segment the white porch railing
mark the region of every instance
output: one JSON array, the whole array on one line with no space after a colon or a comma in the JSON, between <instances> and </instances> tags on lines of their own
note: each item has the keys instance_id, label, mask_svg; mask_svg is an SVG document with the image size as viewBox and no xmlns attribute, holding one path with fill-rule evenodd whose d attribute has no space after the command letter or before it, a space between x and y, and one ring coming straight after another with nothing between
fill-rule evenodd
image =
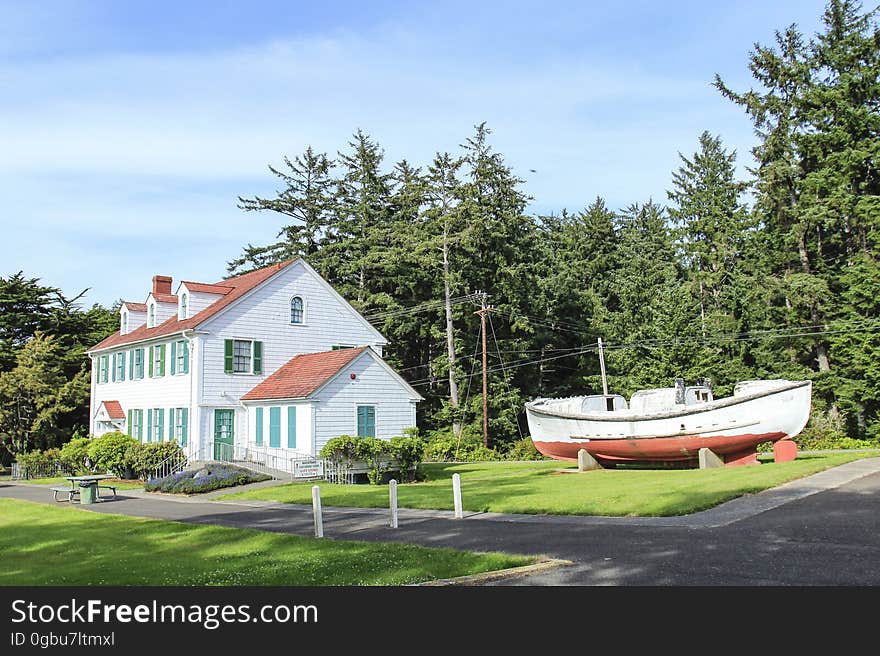
<instances>
[{"instance_id":1,"label":"white porch railing","mask_svg":"<svg viewBox=\"0 0 880 656\"><path fill-rule=\"evenodd\" d=\"M325 464L323 460L306 454L283 455L271 452L265 447L236 445L214 442L202 446L195 460L226 462L280 479L304 480L324 477Z\"/></svg>"}]
</instances>

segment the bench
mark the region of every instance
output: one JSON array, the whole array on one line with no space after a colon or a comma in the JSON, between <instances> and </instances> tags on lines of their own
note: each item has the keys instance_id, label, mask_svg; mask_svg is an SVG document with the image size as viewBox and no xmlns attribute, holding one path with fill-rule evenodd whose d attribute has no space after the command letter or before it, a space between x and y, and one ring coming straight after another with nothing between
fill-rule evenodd
<instances>
[{"instance_id":1,"label":"bench","mask_svg":"<svg viewBox=\"0 0 880 656\"><path fill-rule=\"evenodd\" d=\"M112 491L113 499L116 500L116 487L111 485L98 485L96 492L96 497L100 497L99 493L100 489L108 489Z\"/></svg>"},{"instance_id":2,"label":"bench","mask_svg":"<svg viewBox=\"0 0 880 656\"><path fill-rule=\"evenodd\" d=\"M67 501L72 502L74 496L79 494L79 490L75 488L65 487L54 487L50 489L53 491L53 498L57 503L58 499L58 494L62 493L67 495Z\"/></svg>"}]
</instances>

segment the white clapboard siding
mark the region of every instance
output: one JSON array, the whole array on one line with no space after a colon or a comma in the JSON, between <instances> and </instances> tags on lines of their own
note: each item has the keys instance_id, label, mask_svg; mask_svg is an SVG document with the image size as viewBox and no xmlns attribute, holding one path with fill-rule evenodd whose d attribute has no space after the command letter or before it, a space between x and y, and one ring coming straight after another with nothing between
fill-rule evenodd
<instances>
[{"instance_id":1,"label":"white clapboard siding","mask_svg":"<svg viewBox=\"0 0 880 656\"><path fill-rule=\"evenodd\" d=\"M147 312L137 312L128 310L124 304L120 309L120 330L122 330L122 314L126 312L128 313L128 318L127 331L123 332L123 335L133 331L146 323L147 316Z\"/></svg>"},{"instance_id":2,"label":"white clapboard siding","mask_svg":"<svg viewBox=\"0 0 880 656\"><path fill-rule=\"evenodd\" d=\"M404 429L415 425L414 404L410 399L411 392L398 379L372 358L367 355L357 359L316 394L315 413L315 439L314 452L318 453L323 446L330 439L344 434L357 435L357 405L375 405L376 437L386 439L401 435ZM353 380L349 374L357 375Z\"/></svg>"},{"instance_id":3,"label":"white clapboard siding","mask_svg":"<svg viewBox=\"0 0 880 656\"><path fill-rule=\"evenodd\" d=\"M312 437L312 403L308 401L265 401L248 403L248 435L246 443L249 447L257 447L269 454L282 458L289 458L295 455L313 455L312 450L313 441ZM280 407L280 447L270 447L270 407ZM288 449L288 409L291 405L296 408L296 449ZM257 445L256 436L256 407L261 407L263 411L262 424L263 424L262 445Z\"/></svg>"},{"instance_id":4,"label":"white clapboard siding","mask_svg":"<svg viewBox=\"0 0 880 656\"><path fill-rule=\"evenodd\" d=\"M178 297L178 306L182 295L186 292L188 300L187 318L191 318L215 302L223 297L223 295L217 294L213 294L202 292L193 292L187 289L185 283L181 283L177 293Z\"/></svg>"},{"instance_id":5,"label":"white clapboard siding","mask_svg":"<svg viewBox=\"0 0 880 656\"><path fill-rule=\"evenodd\" d=\"M169 319L178 315L178 307L177 303L169 303L157 301L151 292L146 301L148 310L146 314L149 314L149 307L151 303L155 303L155 326L157 326Z\"/></svg>"},{"instance_id":6,"label":"white clapboard siding","mask_svg":"<svg viewBox=\"0 0 880 656\"><path fill-rule=\"evenodd\" d=\"M330 350L335 345L375 345L378 350L386 341L366 326L351 309L336 299L312 273L298 262L282 271L257 290L199 328L205 339L201 404L218 405L229 399L239 398L296 355ZM262 374L224 374L224 339L262 340ZM297 325L290 324L290 300L299 295L305 303L305 323Z\"/></svg>"},{"instance_id":7,"label":"white clapboard siding","mask_svg":"<svg viewBox=\"0 0 880 656\"><path fill-rule=\"evenodd\" d=\"M149 344L145 348L144 378L132 380L129 377L129 367L130 349L124 349L126 356L125 374L126 380L114 382L110 382L103 384L97 384L97 376L100 368L99 363L100 356L94 357L92 361L93 392L91 410L91 432L95 431L95 413L104 400L118 400L127 418L128 410L133 409L165 408L163 409L184 407L191 408L193 367L191 362L189 374L170 375L170 341L154 343L166 343L165 368L165 375L160 377L149 377L149 364L145 361L149 356ZM112 350L108 354L109 367L112 368ZM167 414L164 424L167 438ZM188 436L193 436L191 429Z\"/></svg>"}]
</instances>

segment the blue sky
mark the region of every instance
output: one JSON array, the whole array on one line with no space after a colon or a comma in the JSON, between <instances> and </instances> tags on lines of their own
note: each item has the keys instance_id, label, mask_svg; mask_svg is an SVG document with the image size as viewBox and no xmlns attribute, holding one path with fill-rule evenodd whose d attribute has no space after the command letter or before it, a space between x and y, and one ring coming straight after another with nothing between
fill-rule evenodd
<instances>
[{"instance_id":1,"label":"blue sky","mask_svg":"<svg viewBox=\"0 0 880 656\"><path fill-rule=\"evenodd\" d=\"M535 213L580 208L601 194L613 209L652 198L663 203L680 152L691 154L703 129L721 135L727 147L737 150L743 176L754 139L748 118L710 86L715 73L740 90L752 85L746 59L754 43L770 44L774 31L796 22L807 35L818 30L825 1L665 2L274 2L0 1L0 221L5 239L0 276L21 270L72 295L89 286L86 303L145 299L153 274L216 282L245 243L266 244L282 224L279 217L239 211L237 196L272 195L277 185L265 167L310 146L332 153L344 148L352 132L362 128L383 146L389 166L404 157L415 164L428 163L436 151L455 150L482 120L493 130L492 142L525 183Z\"/></svg>"}]
</instances>

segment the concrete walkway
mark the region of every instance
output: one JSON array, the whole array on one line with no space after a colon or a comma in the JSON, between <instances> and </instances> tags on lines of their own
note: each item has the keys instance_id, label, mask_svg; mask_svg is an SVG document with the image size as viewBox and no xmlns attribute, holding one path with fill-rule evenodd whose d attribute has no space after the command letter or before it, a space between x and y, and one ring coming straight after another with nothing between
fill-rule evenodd
<instances>
[{"instance_id":1,"label":"concrete walkway","mask_svg":"<svg viewBox=\"0 0 880 656\"><path fill-rule=\"evenodd\" d=\"M478 551L492 550L543 555L572 561L574 565L519 578L500 580L495 584L585 585L880 585L880 457L855 461L755 495L744 496L706 511L682 517L652 518L627 518L466 513L464 520L455 520L450 511L400 510L400 529L388 528L388 510L324 507L325 536L329 538L405 542ZM270 502L231 502L149 495L140 491L122 491L118 500L83 507L93 511L280 532L312 536L312 507ZM0 485L0 496L52 504L48 489L31 485Z\"/></svg>"}]
</instances>

